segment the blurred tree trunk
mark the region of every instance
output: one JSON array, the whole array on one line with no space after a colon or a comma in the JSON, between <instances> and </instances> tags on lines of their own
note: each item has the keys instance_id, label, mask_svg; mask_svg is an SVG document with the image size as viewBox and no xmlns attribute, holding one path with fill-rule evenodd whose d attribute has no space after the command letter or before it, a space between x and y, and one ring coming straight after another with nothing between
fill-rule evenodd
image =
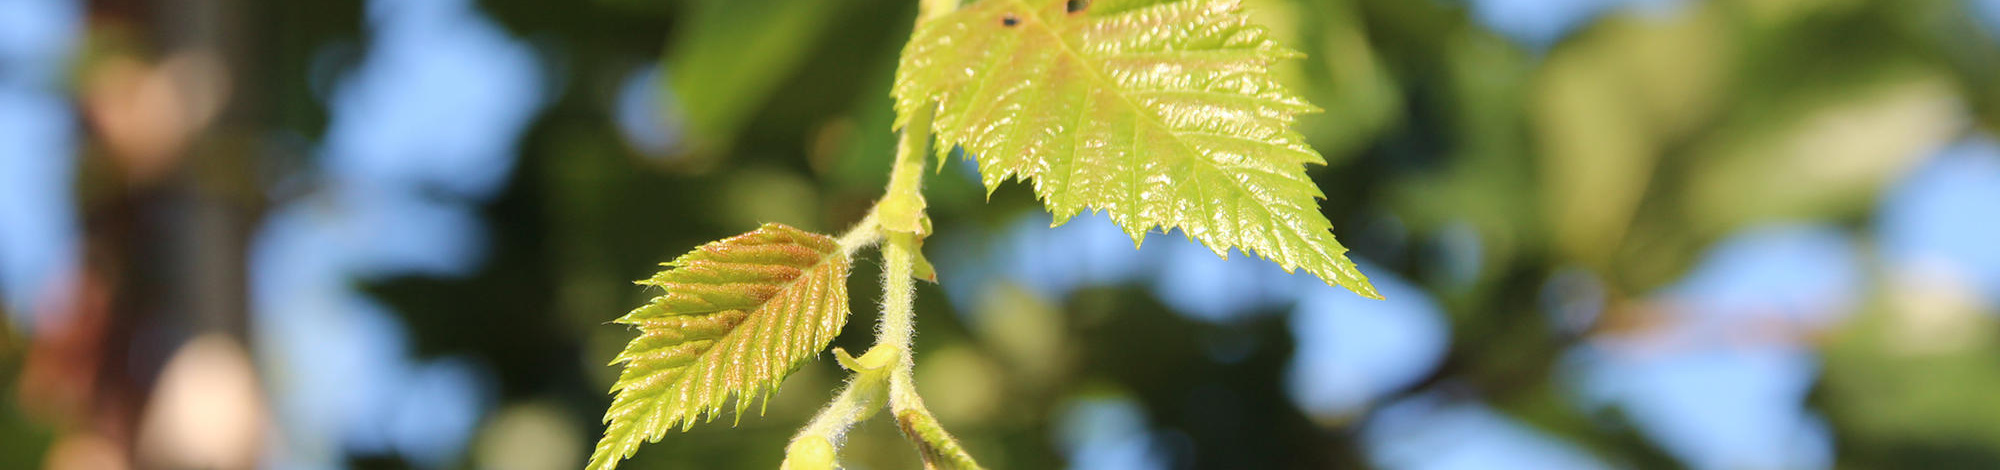
<instances>
[{"instance_id":1,"label":"blurred tree trunk","mask_svg":"<svg viewBox=\"0 0 2000 470\"><path fill-rule=\"evenodd\" d=\"M236 0L174 0L159 2L104 0L88 4L91 39L84 49L81 100L91 123L90 143L83 151L79 185L85 233L84 285L102 285L108 298L96 338L95 364L75 373L95 375L94 396L83 400L85 429L113 440L132 456L147 399L165 363L186 339L217 332L247 344L247 241L263 204L253 177L262 110L256 99L253 48L255 33L243 19L251 14ZM159 145L114 140L183 132ZM118 86L98 87L98 83L130 83L129 92L103 93ZM139 67L113 68L105 64L121 60ZM163 106L156 93L174 95ZM111 113L132 118L114 124ZM72 318L89 316L94 312L73 312ZM204 100L214 104L205 113Z\"/></svg>"}]
</instances>

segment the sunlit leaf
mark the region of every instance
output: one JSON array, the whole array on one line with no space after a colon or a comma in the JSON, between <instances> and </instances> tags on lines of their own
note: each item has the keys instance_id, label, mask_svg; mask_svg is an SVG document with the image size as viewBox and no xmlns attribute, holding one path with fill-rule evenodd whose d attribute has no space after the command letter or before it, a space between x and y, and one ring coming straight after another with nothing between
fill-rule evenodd
<instances>
[{"instance_id":1,"label":"sunlit leaf","mask_svg":"<svg viewBox=\"0 0 2000 470\"><path fill-rule=\"evenodd\" d=\"M604 419L610 424L591 457L590 470L611 469L644 441L657 441L669 428L690 428L697 419L713 419L731 398L738 416L747 409L752 398L772 390L786 375L825 348L841 329L850 311L844 282L852 264L834 239L777 224L767 224L754 231L705 245L664 265L670 268L639 284L662 287L666 292L615 321L637 327L641 334L612 362L626 365L613 389L617 394Z\"/></svg>"},{"instance_id":2,"label":"sunlit leaf","mask_svg":"<svg viewBox=\"0 0 2000 470\"><path fill-rule=\"evenodd\" d=\"M1279 84L1268 69L1273 62L1300 55L1273 42L1263 28L1250 23L1234 0L1191 0L1178 2L1054 0L984 0L920 27L905 49L894 90L900 125L926 106L937 106L934 127L943 149L958 145L975 157L989 192L1008 179L1029 180L1059 224L1086 209L1106 211L1138 243L1152 228L1181 229L1222 256L1237 247L1275 261L1289 272L1301 268L1367 297L1379 296L1347 257L1315 202L1322 194L1304 172L1305 165L1326 163L1290 126L1296 115L1318 110Z\"/></svg>"}]
</instances>

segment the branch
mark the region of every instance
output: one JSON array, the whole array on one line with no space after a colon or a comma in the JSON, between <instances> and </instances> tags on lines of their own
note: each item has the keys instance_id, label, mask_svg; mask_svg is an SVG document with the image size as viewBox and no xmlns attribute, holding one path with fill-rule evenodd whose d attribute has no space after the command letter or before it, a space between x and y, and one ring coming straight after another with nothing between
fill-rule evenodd
<instances>
[{"instance_id":1,"label":"branch","mask_svg":"<svg viewBox=\"0 0 2000 470\"><path fill-rule=\"evenodd\" d=\"M835 468L837 450L848 429L873 415L886 399L904 435L918 447L927 469L980 469L963 447L938 423L915 390L913 353L914 319L914 279L922 239L930 230L921 189L934 109L915 113L902 130L886 194L864 219L838 240L847 255L882 241L884 301L875 344L862 358L854 359L841 350L834 351L843 364L856 372L842 391L797 434L787 448L787 457L781 469L789 470L818 470ZM955 10L958 0L920 0L919 25Z\"/></svg>"},{"instance_id":2,"label":"branch","mask_svg":"<svg viewBox=\"0 0 2000 470\"><path fill-rule=\"evenodd\" d=\"M854 358L838 347L834 352L840 363L855 373L838 396L824 408L796 435L788 446L786 458L780 470L829 470L835 467L836 448L844 439L845 433L855 425L873 415L883 404L890 368L900 361L900 355L896 349L877 346L860 358Z\"/></svg>"}]
</instances>

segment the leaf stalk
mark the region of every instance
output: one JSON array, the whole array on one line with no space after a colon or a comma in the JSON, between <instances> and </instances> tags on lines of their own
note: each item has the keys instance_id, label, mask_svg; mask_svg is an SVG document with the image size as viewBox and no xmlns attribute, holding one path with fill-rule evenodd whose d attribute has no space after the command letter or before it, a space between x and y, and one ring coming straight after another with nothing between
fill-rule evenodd
<instances>
[{"instance_id":1,"label":"leaf stalk","mask_svg":"<svg viewBox=\"0 0 2000 470\"><path fill-rule=\"evenodd\" d=\"M849 254L880 242L883 262L883 299L875 346L859 361L843 356L843 363L858 367L846 387L797 434L788 446L784 470L832 469L832 459L848 429L873 415L886 401L903 433L918 449L927 469L976 469L981 468L949 433L945 432L916 391L914 380L914 290L922 238L930 232L921 189L934 109L915 113L902 129L886 193L865 218L838 239L842 250ZM956 9L958 0L921 0L918 25Z\"/></svg>"}]
</instances>

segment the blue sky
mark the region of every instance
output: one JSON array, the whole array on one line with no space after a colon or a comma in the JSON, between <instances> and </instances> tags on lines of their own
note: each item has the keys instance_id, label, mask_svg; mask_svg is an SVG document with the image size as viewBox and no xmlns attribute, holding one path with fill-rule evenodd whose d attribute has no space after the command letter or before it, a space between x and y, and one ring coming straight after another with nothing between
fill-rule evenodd
<instances>
[{"instance_id":1,"label":"blue sky","mask_svg":"<svg viewBox=\"0 0 2000 470\"><path fill-rule=\"evenodd\" d=\"M1654 300L1666 309L1666 325L1632 335L1600 338L1571 354L1579 391L1590 406L1617 405L1644 433L1690 467L1701 469L1766 468L1828 468L1831 464L1831 439L1817 417L1804 408L1805 396L1818 374L1818 358L1804 337L1855 310L1864 284L1856 246L1841 230L1819 225L1775 225L1749 229L1712 247L1685 279L1663 290Z\"/></svg>"},{"instance_id":2,"label":"blue sky","mask_svg":"<svg viewBox=\"0 0 2000 470\"><path fill-rule=\"evenodd\" d=\"M1442 399L1431 395L1419 395L1384 408L1363 433L1363 440L1371 454L1370 462L1382 468L1413 470L1505 470L1602 469L1610 467L1572 445L1549 438L1515 420L1477 403Z\"/></svg>"},{"instance_id":3,"label":"blue sky","mask_svg":"<svg viewBox=\"0 0 2000 470\"><path fill-rule=\"evenodd\" d=\"M1599 16L1622 9L1646 12L1668 12L1680 5L1683 0L1466 0L1474 18L1493 30L1521 44L1538 49L1546 48Z\"/></svg>"},{"instance_id":4,"label":"blue sky","mask_svg":"<svg viewBox=\"0 0 2000 470\"><path fill-rule=\"evenodd\" d=\"M1883 198L1877 223L1882 256L1902 269L1930 269L1947 270L1970 281L1988 299L2000 299L2000 243L1994 242L2000 239L2000 145L1991 138L1982 136L1968 139L1945 149L1918 169Z\"/></svg>"},{"instance_id":5,"label":"blue sky","mask_svg":"<svg viewBox=\"0 0 2000 470\"><path fill-rule=\"evenodd\" d=\"M1818 375L1818 356L1797 335L1834 324L1854 311L1867 281L1855 237L1839 227L1808 223L1778 223L1744 229L1707 250L1686 277L1648 296L1670 316L1669 326L1638 337L1595 340L1571 352L1566 368L1583 408L1617 406L1674 457L1694 468L1825 468L1831 465L1832 441L1821 419L1804 407L1805 394ZM1303 275L1287 275L1270 263L1236 255L1228 262L1177 234L1152 234L1138 251L1105 216L1085 214L1051 230L1047 215L1036 213L984 244L957 239L940 245L940 266L948 295L964 306L982 285L1001 280L1023 285L1046 299L1059 300L1083 285L1144 284L1182 314L1205 322L1228 323L1253 312L1288 308L1298 349L1286 384L1301 407L1318 414L1343 417L1434 367L1448 345L1448 328L1433 299L1390 273L1367 269L1390 300L1368 301ZM1974 138L1941 151L1916 172L1887 191L1876 228L1887 263L1943 263L1974 276L1992 299L2000 289L2000 249L1989 240L2000 239L2000 148L1987 138ZM1560 442L1475 402L1446 403L1435 397L1420 405L1388 404L1392 409L1412 407L1434 410L1426 413L1383 413L1368 425L1369 432L1418 438L1442 434L1471 442L1462 453L1401 457L1391 438L1369 441L1386 468L1589 468L1600 464ZM1551 287L1586 302L1603 302L1601 288L1587 271L1570 270L1551 279ZM1588 322L1601 305L1561 305L1562 316ZM1162 457L1126 455L1143 445L1108 453L1140 469ZM1775 335L1757 336L1779 324Z\"/></svg>"},{"instance_id":6,"label":"blue sky","mask_svg":"<svg viewBox=\"0 0 2000 470\"><path fill-rule=\"evenodd\" d=\"M413 360L404 326L388 308L354 290L354 281L396 275L464 276L478 269L484 257L486 229L475 205L495 195L513 169L519 137L545 100L541 64L531 48L482 17L468 0L413 2L378 0L368 3L369 49L360 65L338 80L329 99L330 123L319 154L318 191L276 207L256 235L251 252L252 300L259 356L276 392L285 446L269 460L275 468L341 468L348 454L399 455L424 468L454 466L486 409L492 406L492 381L483 364L461 358Z\"/></svg>"},{"instance_id":7,"label":"blue sky","mask_svg":"<svg viewBox=\"0 0 2000 470\"><path fill-rule=\"evenodd\" d=\"M81 5L69 0L0 0L0 292L13 322L33 328L33 312L38 306L57 301L48 295L60 289L53 284L76 268L80 249L72 189L76 141L75 116L60 87L60 79L80 28Z\"/></svg>"}]
</instances>

